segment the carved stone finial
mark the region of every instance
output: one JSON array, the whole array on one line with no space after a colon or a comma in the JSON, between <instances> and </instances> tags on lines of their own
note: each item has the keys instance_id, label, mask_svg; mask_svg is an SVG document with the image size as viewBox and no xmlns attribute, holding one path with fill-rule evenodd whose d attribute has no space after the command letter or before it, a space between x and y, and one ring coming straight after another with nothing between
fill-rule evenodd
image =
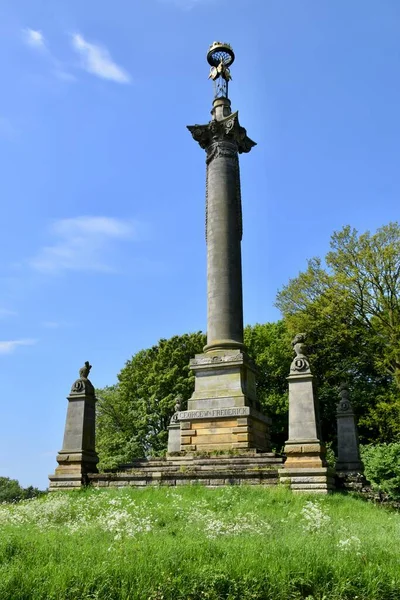
<instances>
[{"instance_id":1,"label":"carved stone finial","mask_svg":"<svg viewBox=\"0 0 400 600\"><path fill-rule=\"evenodd\" d=\"M93 366L89 364L89 361L86 361L84 367L83 367L79 370L79 374L80 378L87 379L89 374L92 367Z\"/></svg>"},{"instance_id":2,"label":"carved stone finial","mask_svg":"<svg viewBox=\"0 0 400 600\"><path fill-rule=\"evenodd\" d=\"M306 333L300 333L295 336L292 342L293 349L296 354L295 358L292 362L290 369L291 373L304 373L310 370L310 365L308 359L306 355L306 345L305 347Z\"/></svg>"},{"instance_id":3,"label":"carved stone finial","mask_svg":"<svg viewBox=\"0 0 400 600\"><path fill-rule=\"evenodd\" d=\"M88 361L86 361L84 366L79 370L79 378L73 384L71 388L71 394L79 394L94 395L94 387L90 381L89 382L88 376L92 367Z\"/></svg>"},{"instance_id":4,"label":"carved stone finial","mask_svg":"<svg viewBox=\"0 0 400 600\"><path fill-rule=\"evenodd\" d=\"M294 350L295 351L297 356L303 356L305 353L305 346L306 334L304 333L298 333L292 341L292 345Z\"/></svg>"},{"instance_id":5,"label":"carved stone finial","mask_svg":"<svg viewBox=\"0 0 400 600\"><path fill-rule=\"evenodd\" d=\"M183 398L181 394L178 394L176 398L175 399L175 404L174 408L175 412L171 418L171 424L173 423L177 423L178 421L178 413L182 410Z\"/></svg>"},{"instance_id":6,"label":"carved stone finial","mask_svg":"<svg viewBox=\"0 0 400 600\"><path fill-rule=\"evenodd\" d=\"M352 412L352 407L349 398L349 391L347 383L343 382L340 385L339 391L340 395L340 400L337 406L337 413L347 413Z\"/></svg>"},{"instance_id":7,"label":"carved stone finial","mask_svg":"<svg viewBox=\"0 0 400 600\"><path fill-rule=\"evenodd\" d=\"M183 398L181 394L178 394L175 400L175 412L178 412L182 410L182 408Z\"/></svg>"}]
</instances>

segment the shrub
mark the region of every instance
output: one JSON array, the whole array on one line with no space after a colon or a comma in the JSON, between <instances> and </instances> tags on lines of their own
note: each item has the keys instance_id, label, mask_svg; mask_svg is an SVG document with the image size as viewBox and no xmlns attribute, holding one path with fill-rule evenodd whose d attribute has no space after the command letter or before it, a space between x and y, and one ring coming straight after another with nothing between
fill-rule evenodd
<instances>
[{"instance_id":1,"label":"shrub","mask_svg":"<svg viewBox=\"0 0 400 600\"><path fill-rule=\"evenodd\" d=\"M400 500L400 442L395 443L360 446L361 454L365 467L365 474L374 488L379 490L389 495L391 499Z\"/></svg>"}]
</instances>

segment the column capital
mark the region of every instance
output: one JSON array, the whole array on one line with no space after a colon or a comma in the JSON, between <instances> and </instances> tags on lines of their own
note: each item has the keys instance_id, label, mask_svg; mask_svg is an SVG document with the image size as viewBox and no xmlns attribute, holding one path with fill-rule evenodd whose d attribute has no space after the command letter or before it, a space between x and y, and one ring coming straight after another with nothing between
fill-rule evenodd
<instances>
[{"instance_id":1,"label":"column capital","mask_svg":"<svg viewBox=\"0 0 400 600\"><path fill-rule=\"evenodd\" d=\"M236 143L238 153L248 153L257 144L247 136L246 129L239 124L238 111L221 120L213 120L205 125L196 125L187 127L191 134L194 140L198 142L201 148L207 150L212 144L225 141Z\"/></svg>"}]
</instances>

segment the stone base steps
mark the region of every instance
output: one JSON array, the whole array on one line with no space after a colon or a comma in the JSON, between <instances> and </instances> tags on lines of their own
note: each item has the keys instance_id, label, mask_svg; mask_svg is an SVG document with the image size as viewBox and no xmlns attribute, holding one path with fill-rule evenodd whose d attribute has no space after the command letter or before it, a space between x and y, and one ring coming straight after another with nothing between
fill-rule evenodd
<instances>
[{"instance_id":1,"label":"stone base steps","mask_svg":"<svg viewBox=\"0 0 400 600\"><path fill-rule=\"evenodd\" d=\"M293 492L300 493L313 493L328 494L333 492L335 488L334 470L328 467L310 468L286 468L279 470L279 476L280 482L288 484Z\"/></svg>"},{"instance_id":2,"label":"stone base steps","mask_svg":"<svg viewBox=\"0 0 400 600\"><path fill-rule=\"evenodd\" d=\"M211 487L246 484L251 485L275 485L279 482L278 469L282 467L283 459L272 453L259 453L245 456L212 456L208 457L186 456L171 456L161 459L150 459L136 460L128 465L122 465L119 472L88 475L88 480L93 487L124 487L128 486L139 487L160 485L165 486L190 485L200 484Z\"/></svg>"}]
</instances>

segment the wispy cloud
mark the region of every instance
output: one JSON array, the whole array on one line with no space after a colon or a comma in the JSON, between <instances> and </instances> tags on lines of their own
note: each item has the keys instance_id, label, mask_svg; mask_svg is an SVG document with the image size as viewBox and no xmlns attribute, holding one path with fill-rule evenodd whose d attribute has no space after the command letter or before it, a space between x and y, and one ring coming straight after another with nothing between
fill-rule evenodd
<instances>
[{"instance_id":1,"label":"wispy cloud","mask_svg":"<svg viewBox=\"0 0 400 600\"><path fill-rule=\"evenodd\" d=\"M82 68L88 72L102 78L114 81L120 83L129 83L131 79L127 71L118 65L113 61L109 52L104 46L92 43L86 41L82 35L76 33L72 35L71 41L73 49L81 56L82 62Z\"/></svg>"},{"instance_id":2,"label":"wispy cloud","mask_svg":"<svg viewBox=\"0 0 400 600\"><path fill-rule=\"evenodd\" d=\"M35 344L37 340L29 339L21 339L23 340L0 341L0 354L10 354L14 352L18 347L25 346L30 346Z\"/></svg>"},{"instance_id":3,"label":"wispy cloud","mask_svg":"<svg viewBox=\"0 0 400 600\"><path fill-rule=\"evenodd\" d=\"M66 82L72 82L76 80L73 75L66 71L64 64L56 58L50 50L47 42L42 32L34 29L27 28L22 31L24 42L30 47L37 51L41 52L43 55L51 65L55 76L59 79Z\"/></svg>"},{"instance_id":4,"label":"wispy cloud","mask_svg":"<svg viewBox=\"0 0 400 600\"><path fill-rule=\"evenodd\" d=\"M22 31L24 40L27 45L32 47L41 51L47 50L45 39L41 31L27 28Z\"/></svg>"},{"instance_id":5,"label":"wispy cloud","mask_svg":"<svg viewBox=\"0 0 400 600\"><path fill-rule=\"evenodd\" d=\"M0 319L6 318L12 316L16 316L17 314L15 311L6 309L0 307Z\"/></svg>"},{"instance_id":6,"label":"wispy cloud","mask_svg":"<svg viewBox=\"0 0 400 600\"><path fill-rule=\"evenodd\" d=\"M131 221L107 217L80 216L75 218L64 219L54 222L51 229L51 234L57 238L56 242L52 245L43 247L38 254L29 261L32 268L41 272L54 273L67 270L83 271L87 270L96 271L110 271L114 270L105 257L106 251L112 242L123 240L131 240L137 237L137 224Z\"/></svg>"}]
</instances>

